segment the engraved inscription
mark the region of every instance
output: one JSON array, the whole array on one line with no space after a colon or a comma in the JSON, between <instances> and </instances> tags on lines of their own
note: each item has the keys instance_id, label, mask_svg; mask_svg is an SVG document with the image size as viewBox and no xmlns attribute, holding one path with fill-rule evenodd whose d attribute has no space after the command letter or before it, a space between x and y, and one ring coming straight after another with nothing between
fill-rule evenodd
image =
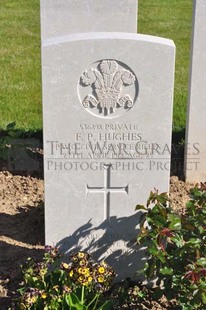
<instances>
[{"instance_id":1,"label":"engraved inscription","mask_svg":"<svg viewBox=\"0 0 206 310\"><path fill-rule=\"evenodd\" d=\"M134 97L128 92L131 92L131 88L127 93L123 92L123 89L132 85L135 89L136 78L132 71L128 69L123 68L117 61L113 60L102 60L95 66L88 69L84 71L80 78L80 85L88 88L86 96L81 99L83 107L96 114L104 117L112 115L119 109L127 110L131 108L134 104ZM89 89L90 88L91 94L88 93Z\"/></svg>"},{"instance_id":2,"label":"engraved inscription","mask_svg":"<svg viewBox=\"0 0 206 310\"><path fill-rule=\"evenodd\" d=\"M120 187L117 187L111 186L110 182L111 176L111 164L106 165L105 163L104 165L104 186L99 186L93 187L86 185L86 193L103 193L104 195L104 219L110 222L110 194L113 193L124 193L128 194L128 191L129 185Z\"/></svg>"}]
</instances>

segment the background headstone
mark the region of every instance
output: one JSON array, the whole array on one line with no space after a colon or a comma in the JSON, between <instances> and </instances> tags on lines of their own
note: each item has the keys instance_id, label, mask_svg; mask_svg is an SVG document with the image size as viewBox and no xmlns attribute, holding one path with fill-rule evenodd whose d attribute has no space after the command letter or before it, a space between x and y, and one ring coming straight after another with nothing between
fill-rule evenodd
<instances>
[{"instance_id":1,"label":"background headstone","mask_svg":"<svg viewBox=\"0 0 206 310\"><path fill-rule=\"evenodd\" d=\"M124 33L90 33L85 34L75 34L43 41L42 52L43 87L45 200L46 244L56 244L66 252L85 250L93 254L96 259L104 259L113 266L120 278L135 277L135 272L141 265L141 254L132 241L138 230L139 215L135 210L135 205L145 203L151 190L157 188L161 191L168 191L170 171L170 147L171 141L175 48L172 41L155 37Z\"/></svg>"},{"instance_id":2,"label":"background headstone","mask_svg":"<svg viewBox=\"0 0 206 310\"><path fill-rule=\"evenodd\" d=\"M196 0L194 3L193 28L192 48L191 59L191 69L188 109L187 124L186 139L185 156L185 177L188 182L206 182L206 139L205 135L206 131L206 0Z\"/></svg>"},{"instance_id":3,"label":"background headstone","mask_svg":"<svg viewBox=\"0 0 206 310\"><path fill-rule=\"evenodd\" d=\"M41 0L41 36L43 40L47 38L62 36L73 33L90 32L132 32L137 33L137 6L138 0L64 0Z\"/></svg>"}]
</instances>

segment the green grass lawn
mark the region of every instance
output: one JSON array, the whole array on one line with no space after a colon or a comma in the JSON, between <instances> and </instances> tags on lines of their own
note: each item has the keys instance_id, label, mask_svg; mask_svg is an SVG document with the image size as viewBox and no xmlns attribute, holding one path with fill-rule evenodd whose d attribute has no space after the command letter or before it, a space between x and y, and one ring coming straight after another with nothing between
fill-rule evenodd
<instances>
[{"instance_id":1,"label":"green grass lawn","mask_svg":"<svg viewBox=\"0 0 206 310\"><path fill-rule=\"evenodd\" d=\"M4 129L7 124L16 120L17 128L32 130L42 128L42 115L41 92L41 80L40 57L40 31L39 0L0 0L0 87L0 127Z\"/></svg>"},{"instance_id":2,"label":"green grass lawn","mask_svg":"<svg viewBox=\"0 0 206 310\"><path fill-rule=\"evenodd\" d=\"M18 129L33 130L42 129L41 77L40 56L40 31L39 0L0 0L0 82L0 128L5 128L8 123L15 121ZM180 130L185 127L187 98L189 63L190 41L192 18L192 0L139 0L138 32L148 34L156 35L173 39L177 47L176 66L175 98L174 109L174 130Z\"/></svg>"},{"instance_id":3,"label":"green grass lawn","mask_svg":"<svg viewBox=\"0 0 206 310\"><path fill-rule=\"evenodd\" d=\"M174 40L176 47L176 60L175 83L174 111L173 116L173 127L174 131L179 131L185 127L186 119L186 112L188 89L189 70L190 52L190 44L192 28L192 0L139 0L139 13L138 32L146 34L156 35Z\"/></svg>"}]
</instances>

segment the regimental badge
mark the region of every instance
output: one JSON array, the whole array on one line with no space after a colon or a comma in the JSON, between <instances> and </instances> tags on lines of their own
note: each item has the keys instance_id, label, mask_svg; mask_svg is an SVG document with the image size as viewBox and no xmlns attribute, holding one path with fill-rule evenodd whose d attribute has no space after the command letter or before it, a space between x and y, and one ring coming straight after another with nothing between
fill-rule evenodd
<instances>
[{"instance_id":1,"label":"regimental badge","mask_svg":"<svg viewBox=\"0 0 206 310\"><path fill-rule=\"evenodd\" d=\"M130 85L135 86L136 78L133 72L127 69L120 65L117 61L113 60L101 60L95 68L90 68L82 73L80 80L80 84L85 87L90 85L92 94L88 94L83 98L82 103L83 107L87 109L97 109L96 114L99 114L101 116L108 116L114 114L117 110L121 108L127 110L131 108L134 104L134 98L128 93L123 92L123 89Z\"/></svg>"}]
</instances>

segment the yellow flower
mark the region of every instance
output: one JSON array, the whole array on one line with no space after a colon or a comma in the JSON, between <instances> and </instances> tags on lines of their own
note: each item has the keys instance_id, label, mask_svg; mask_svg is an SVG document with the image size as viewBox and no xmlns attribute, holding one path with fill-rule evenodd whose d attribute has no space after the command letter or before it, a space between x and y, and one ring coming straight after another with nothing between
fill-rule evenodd
<instances>
[{"instance_id":1,"label":"yellow flower","mask_svg":"<svg viewBox=\"0 0 206 310\"><path fill-rule=\"evenodd\" d=\"M81 284L84 280L84 277L80 276L79 275L78 280Z\"/></svg>"},{"instance_id":2,"label":"yellow flower","mask_svg":"<svg viewBox=\"0 0 206 310\"><path fill-rule=\"evenodd\" d=\"M82 274L82 270L84 270L80 267L79 269L78 267L78 273L81 274Z\"/></svg>"},{"instance_id":3,"label":"yellow flower","mask_svg":"<svg viewBox=\"0 0 206 310\"><path fill-rule=\"evenodd\" d=\"M40 275L42 275L42 276L46 274L47 270L46 272L46 269L41 269L40 271Z\"/></svg>"},{"instance_id":4,"label":"yellow flower","mask_svg":"<svg viewBox=\"0 0 206 310\"><path fill-rule=\"evenodd\" d=\"M86 280L86 282L83 282L83 286L87 286L89 284Z\"/></svg>"},{"instance_id":5,"label":"yellow flower","mask_svg":"<svg viewBox=\"0 0 206 310\"><path fill-rule=\"evenodd\" d=\"M52 288L56 291L58 291L59 286L57 285L56 285Z\"/></svg>"},{"instance_id":6,"label":"yellow flower","mask_svg":"<svg viewBox=\"0 0 206 310\"><path fill-rule=\"evenodd\" d=\"M100 283L104 282L104 278L101 276L98 277L98 282Z\"/></svg>"},{"instance_id":7,"label":"yellow flower","mask_svg":"<svg viewBox=\"0 0 206 310\"><path fill-rule=\"evenodd\" d=\"M32 297L28 297L26 300L30 305L32 303L31 298Z\"/></svg>"},{"instance_id":8,"label":"yellow flower","mask_svg":"<svg viewBox=\"0 0 206 310\"><path fill-rule=\"evenodd\" d=\"M85 265L85 261L84 260L80 260L79 263L80 266L84 266Z\"/></svg>"},{"instance_id":9,"label":"yellow flower","mask_svg":"<svg viewBox=\"0 0 206 310\"><path fill-rule=\"evenodd\" d=\"M74 271L72 269L69 273L69 276L72 277L73 277Z\"/></svg>"},{"instance_id":10,"label":"yellow flower","mask_svg":"<svg viewBox=\"0 0 206 310\"><path fill-rule=\"evenodd\" d=\"M32 298L31 296L31 303L35 303L37 301L37 297L33 296Z\"/></svg>"},{"instance_id":11,"label":"yellow flower","mask_svg":"<svg viewBox=\"0 0 206 310\"><path fill-rule=\"evenodd\" d=\"M81 273L85 275L89 275L89 268L82 268L82 272Z\"/></svg>"},{"instance_id":12,"label":"yellow flower","mask_svg":"<svg viewBox=\"0 0 206 310\"><path fill-rule=\"evenodd\" d=\"M89 283L92 282L93 279L90 275L87 279L87 280Z\"/></svg>"},{"instance_id":13,"label":"yellow flower","mask_svg":"<svg viewBox=\"0 0 206 310\"><path fill-rule=\"evenodd\" d=\"M43 292L41 295L42 298L45 299L47 298L47 296L46 292Z\"/></svg>"},{"instance_id":14,"label":"yellow flower","mask_svg":"<svg viewBox=\"0 0 206 310\"><path fill-rule=\"evenodd\" d=\"M69 267L70 266L66 263L62 263L62 265L64 269L68 269Z\"/></svg>"},{"instance_id":15,"label":"yellow flower","mask_svg":"<svg viewBox=\"0 0 206 310\"><path fill-rule=\"evenodd\" d=\"M72 260L72 261L77 262L78 260L78 258L77 257L73 257Z\"/></svg>"},{"instance_id":16,"label":"yellow flower","mask_svg":"<svg viewBox=\"0 0 206 310\"><path fill-rule=\"evenodd\" d=\"M78 257L80 258L82 258L86 255L82 252L78 252Z\"/></svg>"},{"instance_id":17,"label":"yellow flower","mask_svg":"<svg viewBox=\"0 0 206 310\"><path fill-rule=\"evenodd\" d=\"M98 272L101 274L103 274L105 272L105 268L101 266L101 267L98 268Z\"/></svg>"}]
</instances>

